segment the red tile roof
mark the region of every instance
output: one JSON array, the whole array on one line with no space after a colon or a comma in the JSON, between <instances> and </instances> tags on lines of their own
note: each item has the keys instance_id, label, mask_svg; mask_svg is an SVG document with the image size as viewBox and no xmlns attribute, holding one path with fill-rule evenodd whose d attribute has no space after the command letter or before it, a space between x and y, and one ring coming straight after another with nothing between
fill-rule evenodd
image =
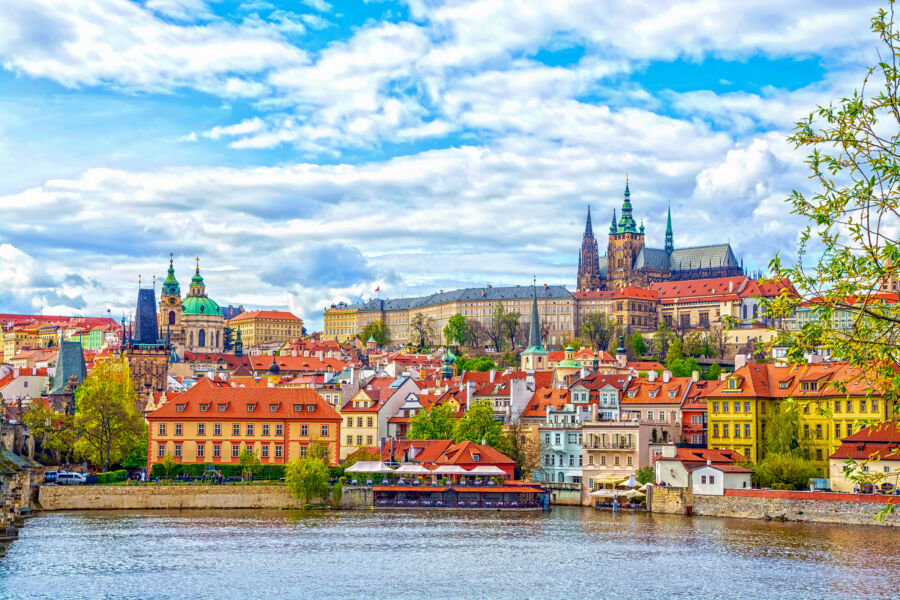
<instances>
[{"instance_id":1,"label":"red tile roof","mask_svg":"<svg viewBox=\"0 0 900 600\"><path fill-rule=\"evenodd\" d=\"M328 358L320 359L315 357L291 356L276 356L275 360L281 370L282 374L286 372L311 372L342 371L346 366L345 362L332 358ZM267 371L272 362L272 356L266 355L254 355L249 357L252 369L256 371Z\"/></svg>"},{"instance_id":2,"label":"red tile roof","mask_svg":"<svg viewBox=\"0 0 900 600\"><path fill-rule=\"evenodd\" d=\"M629 286L616 290L613 297L616 299L623 298L627 299L650 300L657 301L659 297L658 291L652 288L648 289L644 288Z\"/></svg>"},{"instance_id":3,"label":"red tile roof","mask_svg":"<svg viewBox=\"0 0 900 600\"><path fill-rule=\"evenodd\" d=\"M723 397L814 398L831 396L844 394L832 386L831 382L840 382L846 386L847 393L854 395L865 395L872 386L861 370L851 366L846 361L792 366L763 363L749 363L722 381L713 382L706 396ZM802 390L802 382L819 382L816 390ZM733 378L737 380L737 389L728 389L728 380Z\"/></svg>"},{"instance_id":4,"label":"red tile roof","mask_svg":"<svg viewBox=\"0 0 900 600\"><path fill-rule=\"evenodd\" d=\"M458 444L454 444L448 447L435 462L437 465L448 464L456 464L460 465L465 464L476 463L489 465L508 464L515 464L515 461L505 455L497 450L487 445L476 444L470 441L464 441ZM474 455L479 454L479 460L475 460Z\"/></svg>"},{"instance_id":5,"label":"red tile roof","mask_svg":"<svg viewBox=\"0 0 900 600\"><path fill-rule=\"evenodd\" d=\"M652 382L647 378L634 378L630 383L620 402L621 405L638 404L654 404L681 405L683 396L691 382L691 377L671 377L667 383L659 376ZM674 398L670 395L674 393Z\"/></svg>"},{"instance_id":6,"label":"red tile roof","mask_svg":"<svg viewBox=\"0 0 900 600\"><path fill-rule=\"evenodd\" d=\"M870 460L895 460L900 461L900 423L883 423L876 426L868 427L842 439L842 445L828 458L841 459Z\"/></svg>"},{"instance_id":7,"label":"red tile roof","mask_svg":"<svg viewBox=\"0 0 900 600\"><path fill-rule=\"evenodd\" d=\"M255 319L287 320L294 321L300 321L301 319L292 313L285 311L272 311L260 310L241 313L228 320L229 323L233 323L246 320Z\"/></svg>"},{"instance_id":8,"label":"red tile roof","mask_svg":"<svg viewBox=\"0 0 900 600\"><path fill-rule=\"evenodd\" d=\"M674 457L664 457L660 456L655 459L658 461L676 461L684 463L691 468L704 465L708 462L715 466L744 462L746 458L733 450L727 449L680 448L676 448L676 453Z\"/></svg>"},{"instance_id":9,"label":"red tile roof","mask_svg":"<svg viewBox=\"0 0 900 600\"><path fill-rule=\"evenodd\" d=\"M521 415L523 417L545 417L547 406L557 409L564 407L570 400L570 390L566 389L553 389L543 388L535 391L531 399Z\"/></svg>"}]
</instances>

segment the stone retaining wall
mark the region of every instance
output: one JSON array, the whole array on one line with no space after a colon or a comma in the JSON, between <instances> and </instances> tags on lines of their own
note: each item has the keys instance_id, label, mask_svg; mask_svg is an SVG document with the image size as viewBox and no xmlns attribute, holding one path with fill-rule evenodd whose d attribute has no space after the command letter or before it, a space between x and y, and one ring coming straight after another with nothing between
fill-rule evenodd
<instances>
[{"instance_id":1,"label":"stone retaining wall","mask_svg":"<svg viewBox=\"0 0 900 600\"><path fill-rule=\"evenodd\" d=\"M292 496L284 485L259 485L237 486L215 485L98 485L48 486L40 486L39 500L42 510L131 510L164 509L280 508L297 506L298 502Z\"/></svg>"},{"instance_id":2,"label":"stone retaining wall","mask_svg":"<svg viewBox=\"0 0 900 600\"><path fill-rule=\"evenodd\" d=\"M867 525L900 526L900 505L897 511L882 521L875 521L875 516L884 506L884 498L851 494L831 494L811 492L791 492L771 490L727 490L725 496L693 495L692 508L693 515L760 519L783 516L790 521L803 521Z\"/></svg>"},{"instance_id":3,"label":"stone retaining wall","mask_svg":"<svg viewBox=\"0 0 900 600\"><path fill-rule=\"evenodd\" d=\"M649 487L648 508L653 513L678 514L682 515L690 513L691 499L692 494L690 489L685 488L663 487Z\"/></svg>"}]
</instances>

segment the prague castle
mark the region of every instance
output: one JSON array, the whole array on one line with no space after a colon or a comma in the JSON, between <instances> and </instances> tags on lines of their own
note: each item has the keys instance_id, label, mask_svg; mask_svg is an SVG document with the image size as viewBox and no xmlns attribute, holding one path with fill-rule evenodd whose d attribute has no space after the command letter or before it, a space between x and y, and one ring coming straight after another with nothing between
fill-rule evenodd
<instances>
[{"instance_id":1,"label":"prague castle","mask_svg":"<svg viewBox=\"0 0 900 600\"><path fill-rule=\"evenodd\" d=\"M589 207L579 260L577 280L577 291L594 291L613 290L631 286L644 287L660 282L740 276L744 273L729 244L723 244L675 249L670 208L668 212L664 249L645 247L644 223L638 226L633 216L629 185L626 181L621 217L617 222L614 208L610 226L606 256L599 256L598 244L593 232Z\"/></svg>"}]
</instances>

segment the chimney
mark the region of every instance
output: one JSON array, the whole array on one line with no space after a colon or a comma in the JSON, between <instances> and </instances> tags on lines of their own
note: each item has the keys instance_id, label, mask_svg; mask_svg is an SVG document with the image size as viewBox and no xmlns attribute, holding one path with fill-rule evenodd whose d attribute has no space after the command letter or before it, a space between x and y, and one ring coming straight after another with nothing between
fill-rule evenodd
<instances>
[{"instance_id":1,"label":"chimney","mask_svg":"<svg viewBox=\"0 0 900 600\"><path fill-rule=\"evenodd\" d=\"M466 395L467 409L472 406L472 403L474 391L474 382L470 381L466 381Z\"/></svg>"},{"instance_id":2,"label":"chimney","mask_svg":"<svg viewBox=\"0 0 900 600\"><path fill-rule=\"evenodd\" d=\"M663 382L667 384L670 380L672 375L671 371L668 370L664 370L663 375Z\"/></svg>"},{"instance_id":3,"label":"chimney","mask_svg":"<svg viewBox=\"0 0 900 600\"><path fill-rule=\"evenodd\" d=\"M481 441L481 445L483 446L486 445L486 439L483 437Z\"/></svg>"},{"instance_id":4,"label":"chimney","mask_svg":"<svg viewBox=\"0 0 900 600\"><path fill-rule=\"evenodd\" d=\"M709 458L707 458L707 465L710 466L711 466L711 459Z\"/></svg>"},{"instance_id":5,"label":"chimney","mask_svg":"<svg viewBox=\"0 0 900 600\"><path fill-rule=\"evenodd\" d=\"M580 371L580 377L583 378L587 376L589 371L588 370L586 367L582 366L581 370Z\"/></svg>"},{"instance_id":6,"label":"chimney","mask_svg":"<svg viewBox=\"0 0 900 600\"><path fill-rule=\"evenodd\" d=\"M729 291L729 293L733 293L734 283L733 281L729 281L729 287L728 285Z\"/></svg>"},{"instance_id":7,"label":"chimney","mask_svg":"<svg viewBox=\"0 0 900 600\"><path fill-rule=\"evenodd\" d=\"M698 382L699 380L699 371L695 370L693 372L692 370L691 378L692 382Z\"/></svg>"},{"instance_id":8,"label":"chimney","mask_svg":"<svg viewBox=\"0 0 900 600\"><path fill-rule=\"evenodd\" d=\"M811 354L808 359L808 363L811 364L815 364L822 363L824 359L822 355L820 354Z\"/></svg>"},{"instance_id":9,"label":"chimney","mask_svg":"<svg viewBox=\"0 0 900 600\"><path fill-rule=\"evenodd\" d=\"M734 358L735 364L735 371L736 371L746 366L747 362L748 362L748 358L746 354L736 354Z\"/></svg>"},{"instance_id":10,"label":"chimney","mask_svg":"<svg viewBox=\"0 0 900 600\"><path fill-rule=\"evenodd\" d=\"M655 382L657 375L657 373L655 369L650 369L648 372L648 381L651 382Z\"/></svg>"},{"instance_id":11,"label":"chimney","mask_svg":"<svg viewBox=\"0 0 900 600\"><path fill-rule=\"evenodd\" d=\"M490 373L489 378L490 383L493 383L495 379L496 373L496 369L491 369L489 373Z\"/></svg>"},{"instance_id":12,"label":"chimney","mask_svg":"<svg viewBox=\"0 0 900 600\"><path fill-rule=\"evenodd\" d=\"M546 290L548 289L548 284L544 283L543 285L543 289Z\"/></svg>"},{"instance_id":13,"label":"chimney","mask_svg":"<svg viewBox=\"0 0 900 600\"><path fill-rule=\"evenodd\" d=\"M598 422L598 408L597 404L592 404L591 407L591 420L596 422L597 420Z\"/></svg>"},{"instance_id":14,"label":"chimney","mask_svg":"<svg viewBox=\"0 0 900 600\"><path fill-rule=\"evenodd\" d=\"M549 424L550 419L550 415L552 408L550 405L547 405L545 410L546 416L546 420Z\"/></svg>"}]
</instances>

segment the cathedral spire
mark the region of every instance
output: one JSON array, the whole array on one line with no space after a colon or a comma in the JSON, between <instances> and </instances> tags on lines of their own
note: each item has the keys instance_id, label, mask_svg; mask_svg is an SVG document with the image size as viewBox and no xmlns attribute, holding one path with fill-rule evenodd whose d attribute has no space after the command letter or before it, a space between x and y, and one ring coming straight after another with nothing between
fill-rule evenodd
<instances>
[{"instance_id":1,"label":"cathedral spire","mask_svg":"<svg viewBox=\"0 0 900 600\"><path fill-rule=\"evenodd\" d=\"M611 225L610 228L610 234L614 234L617 232L616 213L615 208L613 208Z\"/></svg>"},{"instance_id":2,"label":"cathedral spire","mask_svg":"<svg viewBox=\"0 0 900 600\"><path fill-rule=\"evenodd\" d=\"M540 323L537 300L536 293L536 279L533 283L533 302L530 326L529 335L528 348L526 352L542 351L543 349L540 330Z\"/></svg>"},{"instance_id":3,"label":"cathedral spire","mask_svg":"<svg viewBox=\"0 0 900 600\"><path fill-rule=\"evenodd\" d=\"M671 219L671 208L669 205L667 219L667 224L665 236L665 250L667 254L671 256L674 250L674 242Z\"/></svg>"},{"instance_id":4,"label":"cathedral spire","mask_svg":"<svg viewBox=\"0 0 900 600\"><path fill-rule=\"evenodd\" d=\"M590 205L589 205L587 210L587 214L585 232L585 237L593 237L592 224L591 220Z\"/></svg>"},{"instance_id":5,"label":"cathedral spire","mask_svg":"<svg viewBox=\"0 0 900 600\"><path fill-rule=\"evenodd\" d=\"M632 207L630 197L630 191L628 181L626 177L626 185L622 207L622 216L619 221L618 231L621 233L637 233L637 226L632 214Z\"/></svg>"}]
</instances>

